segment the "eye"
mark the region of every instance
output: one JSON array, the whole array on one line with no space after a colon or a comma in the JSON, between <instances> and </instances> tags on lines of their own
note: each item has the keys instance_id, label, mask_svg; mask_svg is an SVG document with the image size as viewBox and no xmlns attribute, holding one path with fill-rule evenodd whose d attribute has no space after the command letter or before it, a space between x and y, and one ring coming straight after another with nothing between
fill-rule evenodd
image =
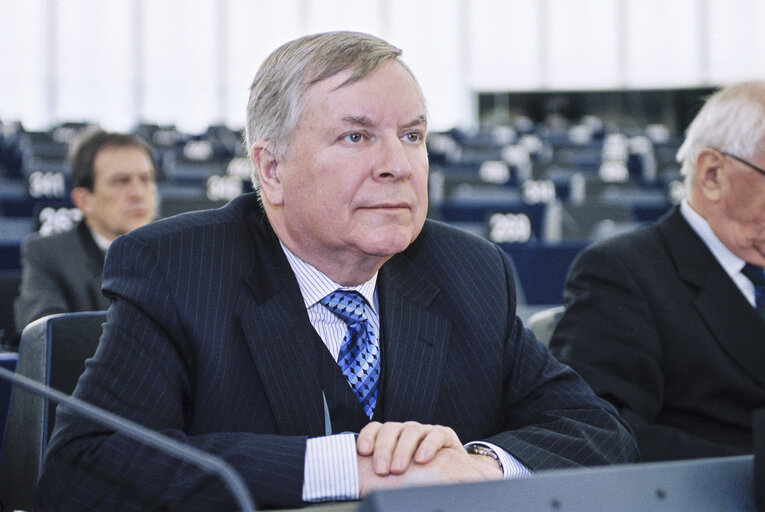
<instances>
[{"instance_id":1,"label":"eye","mask_svg":"<svg viewBox=\"0 0 765 512\"><path fill-rule=\"evenodd\" d=\"M422 139L422 134L419 132L412 132L405 134L404 138L409 142L416 143L416 142L420 142Z\"/></svg>"},{"instance_id":2,"label":"eye","mask_svg":"<svg viewBox=\"0 0 765 512\"><path fill-rule=\"evenodd\" d=\"M345 139L349 142L355 144L363 141L364 137L364 135L358 132L354 132L349 134L345 136Z\"/></svg>"}]
</instances>

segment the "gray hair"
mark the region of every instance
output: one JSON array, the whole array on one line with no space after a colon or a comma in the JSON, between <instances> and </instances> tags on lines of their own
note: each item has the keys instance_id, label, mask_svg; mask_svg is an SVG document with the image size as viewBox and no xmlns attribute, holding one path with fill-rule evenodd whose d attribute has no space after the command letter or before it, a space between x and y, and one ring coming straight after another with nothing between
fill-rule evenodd
<instances>
[{"instance_id":1,"label":"gray hair","mask_svg":"<svg viewBox=\"0 0 765 512\"><path fill-rule=\"evenodd\" d=\"M353 70L352 74L340 87L362 80L371 74L383 63L392 59L398 60L410 74L417 85L416 78L400 59L401 50L381 39L367 34L352 32L329 32L302 37L284 44L269 55L259 68L251 85L247 111L245 137L248 153L254 142L261 139L270 142L272 152L277 159L283 158L290 139L298 123L301 113L301 97L310 86L345 70ZM257 170L253 168L252 179L255 190L259 188Z\"/></svg>"},{"instance_id":2,"label":"gray hair","mask_svg":"<svg viewBox=\"0 0 765 512\"><path fill-rule=\"evenodd\" d=\"M752 81L738 83L725 87L709 97L687 130L685 139L676 155L676 160L682 164L681 172L685 177L686 190L689 190L695 175L695 162L699 152L706 148L727 152L748 160L765 153L765 81Z\"/></svg>"}]
</instances>

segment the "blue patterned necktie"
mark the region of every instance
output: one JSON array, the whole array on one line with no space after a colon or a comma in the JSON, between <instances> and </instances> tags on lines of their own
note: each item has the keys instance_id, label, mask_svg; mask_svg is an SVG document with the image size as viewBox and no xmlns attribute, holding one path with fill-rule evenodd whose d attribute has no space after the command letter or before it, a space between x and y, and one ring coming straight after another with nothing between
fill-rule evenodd
<instances>
[{"instance_id":1,"label":"blue patterned necktie","mask_svg":"<svg viewBox=\"0 0 765 512\"><path fill-rule=\"evenodd\" d=\"M364 317L364 298L356 291L336 290L322 299L321 303L346 323L348 329L346 333L338 355L338 364L360 402L367 416L371 418L373 414L377 399L377 385L380 373L379 343L377 337L370 327L368 320Z\"/></svg>"},{"instance_id":2,"label":"blue patterned necktie","mask_svg":"<svg viewBox=\"0 0 765 512\"><path fill-rule=\"evenodd\" d=\"M755 289L755 298L756 308L758 311L761 318L765 319L765 269L747 263L741 271L753 284Z\"/></svg>"}]
</instances>

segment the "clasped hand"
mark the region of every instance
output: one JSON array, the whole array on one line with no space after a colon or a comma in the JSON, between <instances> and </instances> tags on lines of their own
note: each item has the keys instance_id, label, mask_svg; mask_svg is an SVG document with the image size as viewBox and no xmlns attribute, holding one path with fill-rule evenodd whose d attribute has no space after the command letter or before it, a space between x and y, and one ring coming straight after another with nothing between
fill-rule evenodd
<instances>
[{"instance_id":1,"label":"clasped hand","mask_svg":"<svg viewBox=\"0 0 765 512\"><path fill-rule=\"evenodd\" d=\"M374 490L419 485L501 479L502 474L495 460L483 455L472 455L467 453L455 432L450 428L438 425L428 425L415 422L389 422L383 423L371 422L362 429L358 436L356 446L358 455L360 494L362 498Z\"/></svg>"}]
</instances>

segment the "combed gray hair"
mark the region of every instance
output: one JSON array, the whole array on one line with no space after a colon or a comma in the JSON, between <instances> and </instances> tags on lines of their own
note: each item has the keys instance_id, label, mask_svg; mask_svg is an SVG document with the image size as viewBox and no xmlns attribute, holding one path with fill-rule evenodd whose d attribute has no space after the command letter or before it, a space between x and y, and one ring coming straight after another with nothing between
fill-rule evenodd
<instances>
[{"instance_id":1,"label":"combed gray hair","mask_svg":"<svg viewBox=\"0 0 765 512\"><path fill-rule=\"evenodd\" d=\"M687 130L685 139L676 155L676 159L682 165L681 172L685 177L685 186L688 191L695 176L695 162L699 152L706 148L728 152L744 159L751 159L756 156L765 154L765 81L749 81L726 86L709 97Z\"/></svg>"},{"instance_id":2,"label":"combed gray hair","mask_svg":"<svg viewBox=\"0 0 765 512\"><path fill-rule=\"evenodd\" d=\"M398 60L401 50L381 39L367 34L343 31L310 35L289 42L278 48L267 57L258 70L251 86L247 110L245 137L248 152L256 140L265 140L269 142L271 151L277 159L283 158L290 139L298 123L301 113L301 96L310 86L345 70L353 70L352 74L340 87L359 81L370 75L383 63L392 59ZM252 179L255 190L259 189L257 170L253 168ZM399 60L417 84L416 79L408 68Z\"/></svg>"}]
</instances>

